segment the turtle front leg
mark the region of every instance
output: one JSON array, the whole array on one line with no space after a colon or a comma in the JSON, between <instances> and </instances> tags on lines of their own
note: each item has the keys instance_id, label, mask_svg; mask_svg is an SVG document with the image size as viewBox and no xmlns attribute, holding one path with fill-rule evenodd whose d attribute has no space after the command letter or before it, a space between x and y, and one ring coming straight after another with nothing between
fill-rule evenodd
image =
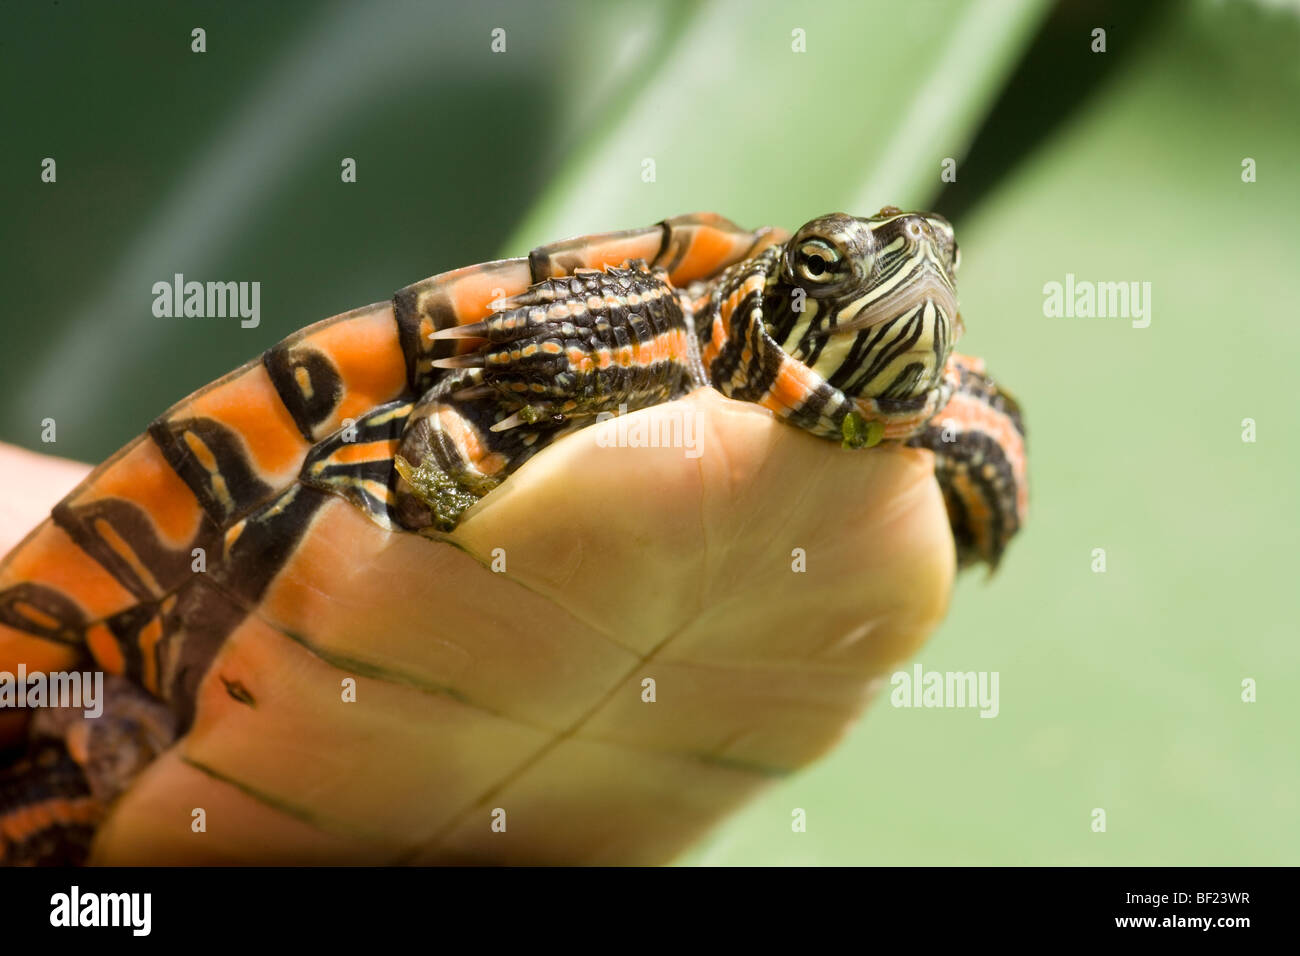
<instances>
[{"instance_id":1,"label":"turtle front leg","mask_svg":"<svg viewBox=\"0 0 1300 956\"><path fill-rule=\"evenodd\" d=\"M573 275L544 280L501 305L501 309L482 322L433 333L435 338L476 340L480 347L433 363L447 373L430 388L411 414L395 457L400 520L407 528L450 531L459 523L462 513L536 453L561 436L593 422L601 413L618 414L667 401L686 391L691 380L693 344L677 293L664 274L638 263L629 268L578 271Z\"/></svg>"},{"instance_id":2,"label":"turtle front leg","mask_svg":"<svg viewBox=\"0 0 1300 956\"><path fill-rule=\"evenodd\" d=\"M948 364L958 380L946 405L906 443L931 450L935 456L935 474L944 495L961 568L982 560L995 570L1006 547L1026 519L1028 500L1024 425L1018 403L986 374L982 360L953 352Z\"/></svg>"},{"instance_id":3,"label":"turtle front leg","mask_svg":"<svg viewBox=\"0 0 1300 956\"><path fill-rule=\"evenodd\" d=\"M702 360L708 376L718 390L729 397L762 405L788 423L820 437L836 441L847 449L870 448L884 441L906 439L945 402L952 385L945 383L910 400L889 402L850 396L780 345L769 332L765 295L778 261L775 251L727 270L705 298L696 303L696 320Z\"/></svg>"}]
</instances>

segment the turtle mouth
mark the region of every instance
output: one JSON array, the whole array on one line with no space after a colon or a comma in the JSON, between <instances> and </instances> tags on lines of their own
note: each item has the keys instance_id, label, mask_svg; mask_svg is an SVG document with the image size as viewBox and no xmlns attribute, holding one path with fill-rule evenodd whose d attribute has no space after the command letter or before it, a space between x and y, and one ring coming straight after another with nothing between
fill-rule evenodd
<instances>
[{"instance_id":1,"label":"turtle mouth","mask_svg":"<svg viewBox=\"0 0 1300 956\"><path fill-rule=\"evenodd\" d=\"M931 308L952 322L959 312L955 289L946 273L940 267L927 267L923 274L908 281L896 284L893 288L877 288L845 304L839 311L839 318L835 325L835 332L858 330L883 324Z\"/></svg>"}]
</instances>

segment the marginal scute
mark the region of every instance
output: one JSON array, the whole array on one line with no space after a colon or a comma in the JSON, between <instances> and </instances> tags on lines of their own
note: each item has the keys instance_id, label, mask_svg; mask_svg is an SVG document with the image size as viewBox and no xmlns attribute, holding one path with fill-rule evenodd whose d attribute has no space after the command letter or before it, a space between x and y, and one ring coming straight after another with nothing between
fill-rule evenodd
<instances>
[{"instance_id":1,"label":"marginal scute","mask_svg":"<svg viewBox=\"0 0 1300 956\"><path fill-rule=\"evenodd\" d=\"M530 254L533 282L572 274L583 269L601 269L640 259L652 267L664 269L675 287L684 288L691 282L712 277L725 268L789 236L783 230L768 228L752 231L742 229L727 219L714 213L702 212L665 219L656 226L583 236L541 246Z\"/></svg>"},{"instance_id":2,"label":"marginal scute","mask_svg":"<svg viewBox=\"0 0 1300 956\"><path fill-rule=\"evenodd\" d=\"M529 258L533 282L570 275L582 269L603 269L607 266L617 266L627 261L640 259L651 263L659 256L666 239L666 231L661 225L575 238L539 247L531 252Z\"/></svg>"},{"instance_id":3,"label":"marginal scute","mask_svg":"<svg viewBox=\"0 0 1300 956\"><path fill-rule=\"evenodd\" d=\"M345 420L359 418L376 406L397 398L407 390L406 357L402 348L400 331L391 302L382 302L348 312L309 326L279 342L265 353L263 361L280 396L305 439L315 443L342 427Z\"/></svg>"},{"instance_id":4,"label":"marginal scute","mask_svg":"<svg viewBox=\"0 0 1300 956\"><path fill-rule=\"evenodd\" d=\"M684 288L692 282L711 277L731 265L755 254L758 249L768 244L776 230L764 229L756 232L742 229L727 219L714 213L696 213L665 219L662 224L665 231L665 245L651 264L668 272L670 281L679 288Z\"/></svg>"},{"instance_id":5,"label":"marginal scute","mask_svg":"<svg viewBox=\"0 0 1300 956\"><path fill-rule=\"evenodd\" d=\"M215 525L205 517L198 523L193 539L178 546L158 533L158 525L149 506L120 497L98 497L88 493L84 496L70 496L53 509L53 519L85 553L89 555L139 601L155 600L179 586L192 575L193 549L198 548L209 551L216 539Z\"/></svg>"},{"instance_id":6,"label":"marginal scute","mask_svg":"<svg viewBox=\"0 0 1300 956\"><path fill-rule=\"evenodd\" d=\"M149 431L174 469L190 487L216 523L225 524L250 510L294 479L311 445L302 435L272 382L264 363L255 361L174 406L150 426Z\"/></svg>"},{"instance_id":7,"label":"marginal scute","mask_svg":"<svg viewBox=\"0 0 1300 956\"><path fill-rule=\"evenodd\" d=\"M441 374L431 363L437 359L449 357L459 351L471 351L481 343L473 339L460 340L430 339L434 332L479 321L492 313L491 302L523 292L533 282L528 260L523 257L495 261L446 272L407 286L394 295L393 305L406 364L408 384L414 395L423 394Z\"/></svg>"},{"instance_id":8,"label":"marginal scute","mask_svg":"<svg viewBox=\"0 0 1300 956\"><path fill-rule=\"evenodd\" d=\"M41 646L49 640L59 640L55 633L68 636L77 632L86 622L99 619L128 607L136 601L135 595L76 544L66 531L47 519L14 551L0 568L0 606L23 600L24 586L36 588L69 602L57 616L58 623L56 627L40 626L34 630L28 625L29 616L13 609L0 615L0 629L7 627L41 637ZM0 649L0 670L13 670L22 657L11 657L9 652ZM46 614L50 613L49 601L41 601Z\"/></svg>"}]
</instances>

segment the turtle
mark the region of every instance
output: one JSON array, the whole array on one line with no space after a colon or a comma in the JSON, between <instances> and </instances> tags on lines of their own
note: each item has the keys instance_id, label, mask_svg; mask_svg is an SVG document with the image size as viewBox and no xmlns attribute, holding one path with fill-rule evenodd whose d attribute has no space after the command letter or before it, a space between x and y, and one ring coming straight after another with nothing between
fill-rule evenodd
<instances>
[{"instance_id":1,"label":"turtle","mask_svg":"<svg viewBox=\"0 0 1300 956\"><path fill-rule=\"evenodd\" d=\"M771 226L749 231L712 212L677 216L648 227L584 236L421 280L383 301L310 325L174 406L93 471L0 564L0 672L46 689L51 705L7 714L8 765L0 773L0 859L7 863L214 864L657 863L670 861L771 780L803 767L833 745L879 685L882 669L902 658L943 614L954 566L996 565L1028 512L1024 428L1018 404L978 360L953 350L963 328L954 286L961 253L945 217L887 206L873 216L819 215L792 233ZM887 566L902 570L917 594L875 596L897 609L866 623L859 608ZM808 543L823 572L789 586ZM53 698L84 677L85 699ZM640 458L601 455L618 446L641 448ZM900 512L928 516L898 534ZM637 434L663 426L662 443Z\"/></svg>"}]
</instances>

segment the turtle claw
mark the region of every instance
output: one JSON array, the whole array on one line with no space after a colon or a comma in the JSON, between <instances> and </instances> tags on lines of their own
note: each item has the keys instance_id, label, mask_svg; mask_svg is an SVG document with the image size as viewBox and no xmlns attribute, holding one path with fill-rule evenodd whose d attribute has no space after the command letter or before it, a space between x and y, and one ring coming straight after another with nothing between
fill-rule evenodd
<instances>
[{"instance_id":1,"label":"turtle claw","mask_svg":"<svg viewBox=\"0 0 1300 956\"><path fill-rule=\"evenodd\" d=\"M456 355L432 360L431 367L454 370L480 368L485 367L486 363L484 355L480 353L468 353L460 355Z\"/></svg>"},{"instance_id":2,"label":"turtle claw","mask_svg":"<svg viewBox=\"0 0 1300 956\"><path fill-rule=\"evenodd\" d=\"M452 392L450 397L455 401L463 403L476 400L496 393L497 389L491 385L474 385Z\"/></svg>"},{"instance_id":3,"label":"turtle claw","mask_svg":"<svg viewBox=\"0 0 1300 956\"><path fill-rule=\"evenodd\" d=\"M478 322L470 324L453 326L432 332L428 336L430 340L452 340L470 338L486 338L488 334L488 322Z\"/></svg>"},{"instance_id":4,"label":"turtle claw","mask_svg":"<svg viewBox=\"0 0 1300 956\"><path fill-rule=\"evenodd\" d=\"M496 432L502 432L526 424L533 424L540 420L545 414L542 410L532 405L525 405L513 414L491 426L489 431Z\"/></svg>"}]
</instances>

